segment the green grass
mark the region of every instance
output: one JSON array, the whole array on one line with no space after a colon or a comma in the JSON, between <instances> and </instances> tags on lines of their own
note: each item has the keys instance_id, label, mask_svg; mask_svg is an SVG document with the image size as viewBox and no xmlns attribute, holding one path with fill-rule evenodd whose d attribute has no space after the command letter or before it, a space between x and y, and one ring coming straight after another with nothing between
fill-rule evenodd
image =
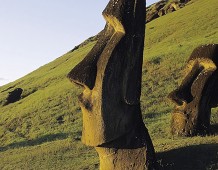
<instances>
[{"instance_id":1,"label":"green grass","mask_svg":"<svg viewBox=\"0 0 218 170\"><path fill-rule=\"evenodd\" d=\"M93 148L86 147L80 142L82 126L82 114L77 101L77 96L82 90L71 84L66 77L67 73L78 63L80 62L93 46L96 42L92 42L72 52L67 53L54 61L42 67L22 78L10 84L0 87L0 169L72 169L76 170L85 169L98 169L98 158L96 153ZM185 170L198 169L218 169L218 108L212 109L212 116L211 121L213 134L205 137L177 138L171 136L170 130L171 113L174 105L167 99L167 95L178 86L182 79L183 71L186 61L194 48L202 44L213 43L218 43L218 24L217 20L218 10L218 5L217 0L198 0L182 9L157 19L147 24L146 33L144 57L142 89L142 94L141 98L143 118L152 138L160 165L165 169L180 169ZM22 100L10 105L3 106L8 92L20 86L24 91ZM58 121L60 117L64 120L62 122Z\"/></svg>"}]
</instances>

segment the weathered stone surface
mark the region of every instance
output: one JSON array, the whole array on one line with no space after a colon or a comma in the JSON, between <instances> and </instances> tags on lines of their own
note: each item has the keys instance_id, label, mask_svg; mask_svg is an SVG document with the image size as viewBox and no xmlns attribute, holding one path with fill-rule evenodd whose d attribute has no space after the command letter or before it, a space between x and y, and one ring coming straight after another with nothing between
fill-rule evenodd
<instances>
[{"instance_id":1,"label":"weathered stone surface","mask_svg":"<svg viewBox=\"0 0 218 170\"><path fill-rule=\"evenodd\" d=\"M111 0L103 12L103 15L106 21L106 25L99 38L96 44L88 54L68 75L69 79L73 82L83 87L84 91L79 97L80 104L83 114L83 129L82 140L86 145L95 146L100 158L100 169L106 169L106 167L114 167L111 169L121 169L119 168L129 169L134 163L133 169L151 169L156 167L155 155L153 146L147 130L142 120L140 105L142 67L144 43L145 21L145 15L144 0ZM111 160L102 159L109 156ZM110 155L111 151L114 154Z\"/></svg>"},{"instance_id":2,"label":"weathered stone surface","mask_svg":"<svg viewBox=\"0 0 218 170\"><path fill-rule=\"evenodd\" d=\"M169 96L176 105L175 109L172 115L172 133L177 135L184 136L191 136L199 134L203 134L208 133L210 127L210 123L211 107L217 107L218 103L218 72L217 68L218 64L218 44L211 44L209 45L204 45L199 47L194 50L189 59L187 65L187 74L178 89L174 90Z\"/></svg>"},{"instance_id":3,"label":"weathered stone surface","mask_svg":"<svg viewBox=\"0 0 218 170\"><path fill-rule=\"evenodd\" d=\"M21 95L23 91L24 90L20 88L16 88L16 89L10 92L9 93L7 98L6 101L5 105L7 105L11 103L13 103L20 100L21 99Z\"/></svg>"}]
</instances>

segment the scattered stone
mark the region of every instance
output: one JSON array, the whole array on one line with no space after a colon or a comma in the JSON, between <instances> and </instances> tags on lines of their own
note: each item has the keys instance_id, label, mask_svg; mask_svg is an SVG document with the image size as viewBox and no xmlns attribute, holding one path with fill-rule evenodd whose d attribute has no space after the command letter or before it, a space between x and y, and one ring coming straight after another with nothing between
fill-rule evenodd
<instances>
[{"instance_id":1,"label":"scattered stone","mask_svg":"<svg viewBox=\"0 0 218 170\"><path fill-rule=\"evenodd\" d=\"M64 116L62 116L64 115L60 116L56 119L59 124L63 124L64 122Z\"/></svg>"}]
</instances>

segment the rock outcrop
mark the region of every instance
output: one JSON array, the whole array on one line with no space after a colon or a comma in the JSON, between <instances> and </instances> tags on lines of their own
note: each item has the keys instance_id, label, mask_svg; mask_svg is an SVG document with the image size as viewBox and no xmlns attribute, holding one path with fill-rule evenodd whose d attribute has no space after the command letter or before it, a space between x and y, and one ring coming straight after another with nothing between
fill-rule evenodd
<instances>
[{"instance_id":1,"label":"rock outcrop","mask_svg":"<svg viewBox=\"0 0 218 170\"><path fill-rule=\"evenodd\" d=\"M184 136L203 135L208 133L210 128L210 124L211 108L218 106L218 51L218 44L211 44L198 47L194 50L189 59L187 65L187 74L181 84L177 89L170 93L169 97L176 105L172 115L172 133L175 135Z\"/></svg>"},{"instance_id":2,"label":"rock outcrop","mask_svg":"<svg viewBox=\"0 0 218 170\"><path fill-rule=\"evenodd\" d=\"M22 96L23 89L19 88L16 88L16 89L10 92L9 93L7 98L6 101L5 105L7 105L11 103L13 103L20 100L21 98L21 94Z\"/></svg>"},{"instance_id":3,"label":"rock outcrop","mask_svg":"<svg viewBox=\"0 0 218 170\"><path fill-rule=\"evenodd\" d=\"M74 83L79 85L85 89L79 97L80 104L83 114L83 125L82 142L87 145L95 147L100 159L100 169L103 170L111 169L115 170L126 169L137 170L152 169L156 169L156 162L154 148L151 139L142 119L140 104L141 89L142 67L144 43L145 31L145 19L144 0L111 0L103 12L103 15L106 21L106 25L99 38L96 44L84 59L68 74L68 78Z\"/></svg>"},{"instance_id":4,"label":"rock outcrop","mask_svg":"<svg viewBox=\"0 0 218 170\"><path fill-rule=\"evenodd\" d=\"M192 1L190 0L162 0L146 8L146 21L147 23L155 19L165 15L172 12L179 10L179 9L184 7L189 1Z\"/></svg>"}]
</instances>

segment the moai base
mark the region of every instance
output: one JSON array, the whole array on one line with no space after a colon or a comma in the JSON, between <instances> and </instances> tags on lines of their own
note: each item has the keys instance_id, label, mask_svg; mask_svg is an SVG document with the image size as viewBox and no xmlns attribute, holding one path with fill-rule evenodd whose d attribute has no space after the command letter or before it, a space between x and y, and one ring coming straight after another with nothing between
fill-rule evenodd
<instances>
[{"instance_id":1,"label":"moai base","mask_svg":"<svg viewBox=\"0 0 218 170\"><path fill-rule=\"evenodd\" d=\"M83 115L83 125L82 142L87 145L95 147L100 157L100 170L110 170L130 169L134 170L155 169L156 167L155 152L150 137L141 117L140 101L141 89L142 68L145 28L145 0L111 0L103 12L103 15L106 21L106 25L99 38L96 44L83 60L68 74L69 79L73 82L83 87L84 89L83 93L79 96L79 100Z\"/></svg>"},{"instance_id":2,"label":"moai base","mask_svg":"<svg viewBox=\"0 0 218 170\"><path fill-rule=\"evenodd\" d=\"M218 45L214 44L211 44L198 47L194 50L189 59L187 65L187 74L178 89L174 90L169 96L176 105L174 111L172 115L172 133L175 135L183 136L204 135L208 133L210 128L210 124L211 108L217 107L218 103L218 72L217 68L218 64Z\"/></svg>"}]
</instances>

